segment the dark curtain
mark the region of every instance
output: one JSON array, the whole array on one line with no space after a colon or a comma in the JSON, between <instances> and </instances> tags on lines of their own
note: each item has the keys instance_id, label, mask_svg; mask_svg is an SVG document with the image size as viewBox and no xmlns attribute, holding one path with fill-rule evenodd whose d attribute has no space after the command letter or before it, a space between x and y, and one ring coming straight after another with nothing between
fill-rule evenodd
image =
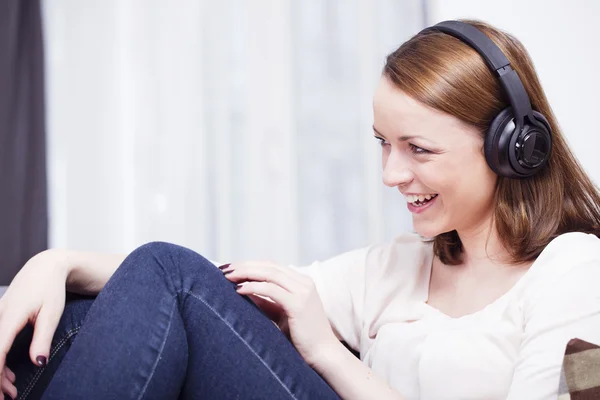
<instances>
[{"instance_id":1,"label":"dark curtain","mask_svg":"<svg viewBox=\"0 0 600 400\"><path fill-rule=\"evenodd\" d=\"M0 0L0 285L8 285L18 271L31 256L47 248L47 229L48 225L47 204L45 124L44 101L44 68L40 0Z\"/></svg>"}]
</instances>

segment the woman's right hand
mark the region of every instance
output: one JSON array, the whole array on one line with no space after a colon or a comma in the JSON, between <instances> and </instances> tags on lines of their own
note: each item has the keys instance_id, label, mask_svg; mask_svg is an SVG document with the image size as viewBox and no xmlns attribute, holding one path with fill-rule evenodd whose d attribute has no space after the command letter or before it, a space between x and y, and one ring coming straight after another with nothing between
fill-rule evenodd
<instances>
[{"instance_id":1,"label":"woman's right hand","mask_svg":"<svg viewBox=\"0 0 600 400\"><path fill-rule=\"evenodd\" d=\"M17 274L0 300L0 381L2 385L2 391L15 399L14 374L6 366L6 357L17 334L29 323L33 326L34 331L29 353L31 361L37 366L44 366L49 358L51 342L65 307L67 267L60 251L56 250L48 250L38 254L30 259Z\"/></svg>"}]
</instances>

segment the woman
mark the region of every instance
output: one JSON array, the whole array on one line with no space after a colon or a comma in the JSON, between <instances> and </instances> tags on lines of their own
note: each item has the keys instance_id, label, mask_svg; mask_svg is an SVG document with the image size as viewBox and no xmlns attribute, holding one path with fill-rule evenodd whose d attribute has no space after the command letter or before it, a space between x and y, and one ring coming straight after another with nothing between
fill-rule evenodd
<instances>
[{"instance_id":1,"label":"woman","mask_svg":"<svg viewBox=\"0 0 600 400\"><path fill-rule=\"evenodd\" d=\"M303 268L288 268L264 262L239 262L217 267L188 249L165 243L150 243L125 257L49 249L31 259L18 274L0 302L0 355L10 350L2 377L2 389L14 399L18 385L20 398L57 398L182 399L208 398L431 399L556 399L565 344L573 337L600 344L600 299L596 286L600 279L600 195L568 149L525 49L515 38L477 21L454 22L421 31L389 56L374 98L374 133L382 147L384 184L396 188L406 197L417 235L402 235L391 242L358 250ZM65 282L67 291L92 297L78 297L65 303ZM360 354L360 360L345 348L340 339ZM502 64L501 50L512 64ZM488 37L501 49L491 48Z\"/></svg>"}]
</instances>

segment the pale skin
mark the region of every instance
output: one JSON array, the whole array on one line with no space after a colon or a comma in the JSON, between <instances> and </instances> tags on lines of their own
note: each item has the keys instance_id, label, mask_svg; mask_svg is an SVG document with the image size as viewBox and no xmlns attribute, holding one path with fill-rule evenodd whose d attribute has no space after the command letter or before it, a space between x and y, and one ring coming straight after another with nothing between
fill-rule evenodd
<instances>
[{"instance_id":1,"label":"pale skin","mask_svg":"<svg viewBox=\"0 0 600 400\"><path fill-rule=\"evenodd\" d=\"M478 311L507 292L526 271L531 263L516 266L510 263L509 253L502 245L493 226L494 192L497 177L487 165L482 151L483 141L478 130L449 115L431 109L417 102L397 89L390 81L383 77L374 96L374 134L382 143L383 180L385 185L396 188L403 194L438 194L434 204L422 213L412 213L414 230L425 237L433 237L441 233L456 230L464 247L464 262L458 266L448 266L435 259L433 264L428 303L449 316L458 317Z\"/></svg>"},{"instance_id":2,"label":"pale skin","mask_svg":"<svg viewBox=\"0 0 600 400\"><path fill-rule=\"evenodd\" d=\"M395 87L387 78L382 77L374 96L374 134L382 144L383 183L396 188L404 195L438 194L433 203L423 212L412 212L414 229L423 236L430 237L456 229L464 247L464 262L457 266L447 266L434 258L428 303L449 316L458 317L478 311L508 291L527 270L531 264L511 265L508 252L499 240L493 225L493 195L497 177L487 166L482 149L483 141L476 129L449 115L437 111L417 102ZM397 392L345 348L334 335L311 278L270 262L248 261L234 263L224 268L226 278L242 285L237 289L240 294L249 295L280 327L303 357L343 399L403 399L402 394ZM30 360L37 365L37 356L48 357L51 340L65 305L65 290L83 294L98 294L125 257L121 255L111 255L52 249L36 255L19 272L0 301L0 364L2 391L15 398L14 375L5 365L5 357L17 333L30 321L34 326L34 335L30 349ZM269 297L273 302L267 301L256 295Z\"/></svg>"}]
</instances>

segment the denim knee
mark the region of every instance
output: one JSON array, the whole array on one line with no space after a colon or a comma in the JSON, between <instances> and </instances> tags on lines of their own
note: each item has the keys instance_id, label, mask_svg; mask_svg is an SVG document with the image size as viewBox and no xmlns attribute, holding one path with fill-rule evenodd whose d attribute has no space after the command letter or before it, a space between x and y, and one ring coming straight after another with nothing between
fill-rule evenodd
<instances>
[{"instance_id":1,"label":"denim knee","mask_svg":"<svg viewBox=\"0 0 600 400\"><path fill-rule=\"evenodd\" d=\"M183 283L185 281L195 280L208 278L212 281L214 278L218 278L222 274L218 268L211 262L199 254L185 247L167 242L155 241L143 245L134 250L128 257L124 264L141 267L143 271L151 274L156 271L174 285L174 289L178 291L182 289Z\"/></svg>"}]
</instances>

